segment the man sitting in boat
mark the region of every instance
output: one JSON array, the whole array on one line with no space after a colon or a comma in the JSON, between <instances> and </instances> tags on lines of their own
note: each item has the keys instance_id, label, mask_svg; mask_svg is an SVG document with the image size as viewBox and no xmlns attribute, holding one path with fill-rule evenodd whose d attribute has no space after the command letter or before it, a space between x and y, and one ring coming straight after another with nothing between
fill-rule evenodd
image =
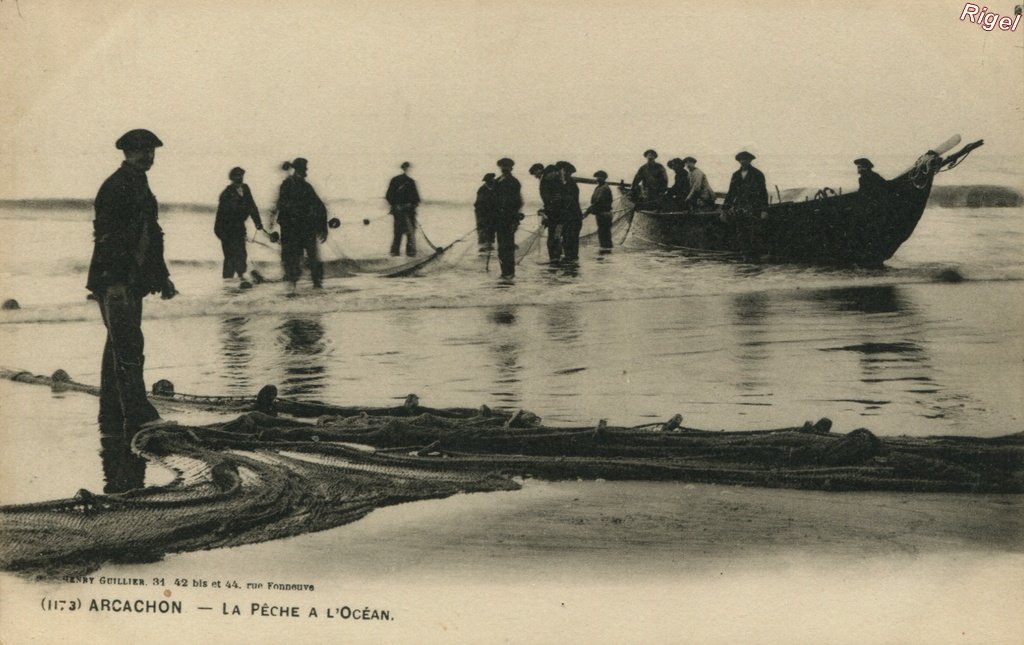
<instances>
[{"instance_id":1,"label":"man sitting in boat","mask_svg":"<svg viewBox=\"0 0 1024 645\"><path fill-rule=\"evenodd\" d=\"M689 191L685 199L688 209L695 210L706 210L714 207L715 195L704 172L696 167L697 160L691 156L687 156L682 161L688 172L689 186Z\"/></svg>"},{"instance_id":2,"label":"man sitting in boat","mask_svg":"<svg viewBox=\"0 0 1024 645\"><path fill-rule=\"evenodd\" d=\"M690 191L690 185L689 174L684 165L682 160L678 158L673 158L665 164L674 171L674 183L667 191L661 205L661 211L678 212L685 210L685 201Z\"/></svg>"},{"instance_id":3,"label":"man sitting in boat","mask_svg":"<svg viewBox=\"0 0 1024 645\"><path fill-rule=\"evenodd\" d=\"M868 158L859 158L854 161L859 175L859 192L864 195L870 198L878 198L886 189L886 180L873 170L873 164Z\"/></svg>"},{"instance_id":4,"label":"man sitting in boat","mask_svg":"<svg viewBox=\"0 0 1024 645\"><path fill-rule=\"evenodd\" d=\"M765 177L761 171L750 164L757 157L746 151L742 151L734 157L740 164L740 168L732 175L727 195L723 206L727 212L734 212L759 217L767 211L768 199Z\"/></svg>"},{"instance_id":5,"label":"man sitting in boat","mask_svg":"<svg viewBox=\"0 0 1024 645\"><path fill-rule=\"evenodd\" d=\"M634 202L647 204L658 203L668 187L668 177L664 166L656 162L658 155L656 151L648 148L643 155L648 161L639 168L632 182L631 196Z\"/></svg>"}]
</instances>

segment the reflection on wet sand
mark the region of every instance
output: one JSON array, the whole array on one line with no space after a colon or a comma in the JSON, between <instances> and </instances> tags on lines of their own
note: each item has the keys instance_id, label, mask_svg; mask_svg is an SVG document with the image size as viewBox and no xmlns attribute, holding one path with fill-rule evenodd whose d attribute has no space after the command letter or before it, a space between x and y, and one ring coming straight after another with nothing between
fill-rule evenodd
<instances>
[{"instance_id":1,"label":"reflection on wet sand","mask_svg":"<svg viewBox=\"0 0 1024 645\"><path fill-rule=\"evenodd\" d=\"M489 340L488 347L493 356L496 373L493 383L494 389L491 394L499 404L510 407L522 405L521 373L523 368L520 362L521 340L517 317L517 308L513 306L502 306L488 312L487 317L489 324L486 334Z\"/></svg>"},{"instance_id":2,"label":"reflection on wet sand","mask_svg":"<svg viewBox=\"0 0 1024 645\"><path fill-rule=\"evenodd\" d=\"M307 396L321 393L327 385L327 371L326 367L329 357L328 346L320 316L305 316L286 319L278 329L277 343L282 353L281 363L284 373L281 383L281 394L288 396L302 395Z\"/></svg>"},{"instance_id":3,"label":"reflection on wet sand","mask_svg":"<svg viewBox=\"0 0 1024 645\"><path fill-rule=\"evenodd\" d=\"M235 391L248 394L253 386L250 369L253 357L253 342L248 328L250 321L248 317L242 316L225 317L221 322L221 350L228 391Z\"/></svg>"},{"instance_id":4,"label":"reflection on wet sand","mask_svg":"<svg viewBox=\"0 0 1024 645\"><path fill-rule=\"evenodd\" d=\"M770 354L768 337L769 309L769 296L764 293L746 293L735 296L731 301L736 333L739 337L734 357L738 365L739 378L736 385L742 392L741 396L770 396L770 391L765 391L772 379L765 374L766 364Z\"/></svg>"}]
</instances>

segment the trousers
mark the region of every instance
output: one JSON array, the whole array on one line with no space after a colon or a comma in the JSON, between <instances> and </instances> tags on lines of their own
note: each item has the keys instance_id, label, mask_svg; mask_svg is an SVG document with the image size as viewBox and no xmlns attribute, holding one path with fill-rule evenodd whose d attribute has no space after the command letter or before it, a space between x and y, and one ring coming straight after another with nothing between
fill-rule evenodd
<instances>
[{"instance_id":1,"label":"trousers","mask_svg":"<svg viewBox=\"0 0 1024 645\"><path fill-rule=\"evenodd\" d=\"M302 272L300 265L304 252L307 258L307 263L314 286L321 286L323 277L323 264L320 259L316 233L308 230L281 227L281 256L285 280L292 283L297 282Z\"/></svg>"},{"instance_id":2,"label":"trousers","mask_svg":"<svg viewBox=\"0 0 1024 645\"><path fill-rule=\"evenodd\" d=\"M605 249L609 249L613 248L612 233L612 223L613 219L611 211L606 213L595 213L595 217L598 229L598 235L600 248Z\"/></svg>"},{"instance_id":3,"label":"trousers","mask_svg":"<svg viewBox=\"0 0 1024 645\"><path fill-rule=\"evenodd\" d=\"M240 236L227 236L220 239L224 257L222 273L222 278L231 278L235 276L242 277L247 270L247 254L245 233Z\"/></svg>"},{"instance_id":4,"label":"trousers","mask_svg":"<svg viewBox=\"0 0 1024 645\"><path fill-rule=\"evenodd\" d=\"M562 251L564 259L570 261L574 261L578 259L579 255L579 236L582 226L582 220L574 216L563 223L561 228L562 240Z\"/></svg>"},{"instance_id":5,"label":"trousers","mask_svg":"<svg viewBox=\"0 0 1024 645\"><path fill-rule=\"evenodd\" d=\"M101 315L107 331L101 370L99 423L106 428L121 426L126 432L134 432L141 424L160 418L158 412L148 400L143 376L144 356L144 339L141 328L142 296L122 285L116 285L107 288L98 298Z\"/></svg>"},{"instance_id":6,"label":"trousers","mask_svg":"<svg viewBox=\"0 0 1024 645\"><path fill-rule=\"evenodd\" d=\"M497 242L498 256L502 277L514 277L516 264L515 253L515 233L518 227L518 219L514 217L500 217L494 224Z\"/></svg>"},{"instance_id":7,"label":"trousers","mask_svg":"<svg viewBox=\"0 0 1024 645\"><path fill-rule=\"evenodd\" d=\"M416 255L416 211L397 211L392 213L394 221L393 224L393 239L390 251L392 256L396 256L400 254L401 242L403 235L406 237L406 255L411 257Z\"/></svg>"}]
</instances>

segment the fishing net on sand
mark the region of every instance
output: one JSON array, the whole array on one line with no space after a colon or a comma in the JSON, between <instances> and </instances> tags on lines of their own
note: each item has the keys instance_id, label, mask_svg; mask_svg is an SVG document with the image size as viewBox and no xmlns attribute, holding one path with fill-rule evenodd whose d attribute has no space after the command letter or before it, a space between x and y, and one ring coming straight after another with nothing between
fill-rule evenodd
<instances>
[{"instance_id":1,"label":"fishing net on sand","mask_svg":"<svg viewBox=\"0 0 1024 645\"><path fill-rule=\"evenodd\" d=\"M169 553L252 543L340 526L383 506L472 492L518 489L518 478L668 480L827 490L874 490L1024 493L1024 434L987 438L958 437L880 438L861 428L846 434L833 433L828 419L798 427L742 432L703 431L683 426L679 414L666 422L630 427L611 427L603 421L587 427L548 427L528 411L425 407L411 394L403 406L388 408L339 407L318 402L278 399L269 385L256 397L213 397L173 394L151 397L158 407L193 405L207 409L246 411L225 422L194 426L166 425L145 429L125 441L134 455L164 466L177 475L171 483L104 494L82 490L67 499L0 507L0 569L40 578L85 574L108 562L148 562ZM94 391L62 375L59 379L0 369L0 376L24 383Z\"/></svg>"}]
</instances>

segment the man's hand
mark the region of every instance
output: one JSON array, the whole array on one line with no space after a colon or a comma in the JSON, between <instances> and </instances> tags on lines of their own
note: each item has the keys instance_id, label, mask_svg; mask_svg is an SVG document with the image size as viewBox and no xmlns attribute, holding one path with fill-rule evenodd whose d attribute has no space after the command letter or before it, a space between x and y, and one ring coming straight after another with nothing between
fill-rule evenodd
<instances>
[{"instance_id":1,"label":"man's hand","mask_svg":"<svg viewBox=\"0 0 1024 645\"><path fill-rule=\"evenodd\" d=\"M174 284L169 278L167 278L161 290L161 298L167 300L171 299L178 294Z\"/></svg>"},{"instance_id":2,"label":"man's hand","mask_svg":"<svg viewBox=\"0 0 1024 645\"><path fill-rule=\"evenodd\" d=\"M320 243L325 243L327 238L327 234L326 232L322 232L317 234L317 239L318 239Z\"/></svg>"}]
</instances>

